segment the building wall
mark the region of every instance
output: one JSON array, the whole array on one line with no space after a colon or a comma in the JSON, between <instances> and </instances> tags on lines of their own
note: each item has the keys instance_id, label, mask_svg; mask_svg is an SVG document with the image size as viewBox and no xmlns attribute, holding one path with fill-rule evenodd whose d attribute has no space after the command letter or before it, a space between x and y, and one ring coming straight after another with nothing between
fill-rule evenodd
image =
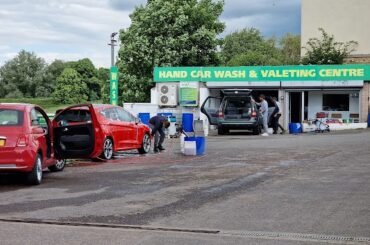
<instances>
[{"instance_id":1,"label":"building wall","mask_svg":"<svg viewBox=\"0 0 370 245\"><path fill-rule=\"evenodd\" d=\"M360 101L361 107L360 105L361 113L361 121L363 122L367 122L368 118L368 114L370 113L370 81L368 81L364 83L364 86L362 90L361 91L360 97Z\"/></svg>"},{"instance_id":2,"label":"building wall","mask_svg":"<svg viewBox=\"0 0 370 245\"><path fill-rule=\"evenodd\" d=\"M322 28L329 33L334 35L336 40L344 42L352 40L359 42L359 45L357 49L353 54L370 55L370 33L369 29L370 17L370 0L302 0L301 34L302 46L304 46L311 37L320 37L320 33L317 28ZM303 49L301 53L305 53Z\"/></svg>"}]
</instances>

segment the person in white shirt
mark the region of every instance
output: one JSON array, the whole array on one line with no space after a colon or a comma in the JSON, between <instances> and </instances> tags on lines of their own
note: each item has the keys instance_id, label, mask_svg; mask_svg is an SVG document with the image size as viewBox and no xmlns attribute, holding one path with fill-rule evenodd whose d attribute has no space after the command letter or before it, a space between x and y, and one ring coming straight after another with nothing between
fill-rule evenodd
<instances>
[{"instance_id":1,"label":"person in white shirt","mask_svg":"<svg viewBox=\"0 0 370 245\"><path fill-rule=\"evenodd\" d=\"M264 94L262 94L259 96L260 102L261 103L259 103L261 107L260 106L260 111L263 117L263 126L264 132L260 135L263 136L268 136L268 103Z\"/></svg>"}]
</instances>

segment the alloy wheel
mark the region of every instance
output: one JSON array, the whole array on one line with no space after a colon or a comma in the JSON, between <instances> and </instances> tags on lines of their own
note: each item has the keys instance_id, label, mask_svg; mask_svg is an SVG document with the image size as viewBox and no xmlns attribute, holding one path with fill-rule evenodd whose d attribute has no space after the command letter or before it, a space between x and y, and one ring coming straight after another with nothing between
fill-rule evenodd
<instances>
[{"instance_id":1,"label":"alloy wheel","mask_svg":"<svg viewBox=\"0 0 370 245\"><path fill-rule=\"evenodd\" d=\"M57 169L63 169L66 163L66 159L60 159L62 160L57 160L56 164L55 165Z\"/></svg>"},{"instance_id":2,"label":"alloy wheel","mask_svg":"<svg viewBox=\"0 0 370 245\"><path fill-rule=\"evenodd\" d=\"M151 144L151 140L149 135L147 134L145 134L143 140L143 148L145 152L149 152L150 150Z\"/></svg>"},{"instance_id":3,"label":"alloy wheel","mask_svg":"<svg viewBox=\"0 0 370 245\"><path fill-rule=\"evenodd\" d=\"M38 182L41 182L42 178L42 161L40 156L37 157L36 166L36 174Z\"/></svg>"},{"instance_id":4,"label":"alloy wheel","mask_svg":"<svg viewBox=\"0 0 370 245\"><path fill-rule=\"evenodd\" d=\"M112 140L108 138L108 139L105 140L104 145L104 153L103 151L104 155L104 158L108 160L110 160L112 158L113 154L113 144Z\"/></svg>"}]
</instances>

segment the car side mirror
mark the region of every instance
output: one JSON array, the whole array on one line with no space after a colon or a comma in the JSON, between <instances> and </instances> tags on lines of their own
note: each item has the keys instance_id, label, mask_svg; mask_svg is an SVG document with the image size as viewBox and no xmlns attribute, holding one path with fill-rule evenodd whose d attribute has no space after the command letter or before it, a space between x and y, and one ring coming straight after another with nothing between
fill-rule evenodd
<instances>
[{"instance_id":1,"label":"car side mirror","mask_svg":"<svg viewBox=\"0 0 370 245\"><path fill-rule=\"evenodd\" d=\"M141 120L139 118L135 118L135 123L136 125L141 123Z\"/></svg>"}]
</instances>

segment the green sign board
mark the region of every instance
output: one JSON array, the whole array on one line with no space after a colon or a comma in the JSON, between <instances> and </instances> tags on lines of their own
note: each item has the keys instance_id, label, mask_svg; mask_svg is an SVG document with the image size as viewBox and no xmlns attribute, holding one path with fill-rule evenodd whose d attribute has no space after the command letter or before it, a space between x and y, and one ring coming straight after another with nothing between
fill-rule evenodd
<instances>
[{"instance_id":1,"label":"green sign board","mask_svg":"<svg viewBox=\"0 0 370 245\"><path fill-rule=\"evenodd\" d=\"M370 80L370 64L365 64L363 65L330 65L286 66L262 66L240 67L158 67L154 69L154 81L157 82L183 81L190 82L194 81L205 82L230 82L273 81L323 81L346 80Z\"/></svg>"},{"instance_id":2,"label":"green sign board","mask_svg":"<svg viewBox=\"0 0 370 245\"><path fill-rule=\"evenodd\" d=\"M180 82L179 95L180 99L179 100L181 106L197 106L198 104L198 94L199 86L198 82Z\"/></svg>"},{"instance_id":3,"label":"green sign board","mask_svg":"<svg viewBox=\"0 0 370 245\"><path fill-rule=\"evenodd\" d=\"M114 105L118 105L118 68L114 66L110 68L110 104Z\"/></svg>"}]
</instances>

